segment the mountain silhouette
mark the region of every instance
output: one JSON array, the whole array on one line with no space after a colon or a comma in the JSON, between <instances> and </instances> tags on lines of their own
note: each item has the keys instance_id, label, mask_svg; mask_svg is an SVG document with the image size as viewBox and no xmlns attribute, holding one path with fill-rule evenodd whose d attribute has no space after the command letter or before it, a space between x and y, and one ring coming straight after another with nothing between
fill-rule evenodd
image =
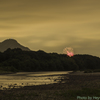
<instances>
[{"instance_id":1,"label":"mountain silhouette","mask_svg":"<svg viewBox=\"0 0 100 100\"><path fill-rule=\"evenodd\" d=\"M31 50L27 47L25 47L20 44L14 39L7 39L2 42L0 42L0 51L3 52L9 48L14 49L15 48L19 48L26 51L30 51Z\"/></svg>"}]
</instances>

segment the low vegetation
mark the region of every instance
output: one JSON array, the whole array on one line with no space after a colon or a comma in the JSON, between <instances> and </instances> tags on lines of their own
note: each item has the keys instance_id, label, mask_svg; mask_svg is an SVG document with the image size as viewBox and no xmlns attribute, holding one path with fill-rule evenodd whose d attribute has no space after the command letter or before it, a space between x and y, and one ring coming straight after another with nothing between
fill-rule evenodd
<instances>
[{"instance_id":1,"label":"low vegetation","mask_svg":"<svg viewBox=\"0 0 100 100\"><path fill-rule=\"evenodd\" d=\"M93 99L94 96L95 97L100 97L100 89L95 89L85 88L84 90L84 88L80 90L64 90L66 91L60 90L51 90L53 91L49 90L44 90L46 91L40 90L42 91L38 90L33 91L35 90L26 90L22 91L24 90L17 91L13 90L14 91L8 91L6 90L5 92L5 90L1 92L0 93L0 100L84 100L85 99L81 99L83 97L87 97L88 98L88 96L91 97L93 98L91 100L100 100L98 99ZM79 95L81 98L79 99L77 99L78 97ZM85 100L89 100L90 99L86 99Z\"/></svg>"}]
</instances>

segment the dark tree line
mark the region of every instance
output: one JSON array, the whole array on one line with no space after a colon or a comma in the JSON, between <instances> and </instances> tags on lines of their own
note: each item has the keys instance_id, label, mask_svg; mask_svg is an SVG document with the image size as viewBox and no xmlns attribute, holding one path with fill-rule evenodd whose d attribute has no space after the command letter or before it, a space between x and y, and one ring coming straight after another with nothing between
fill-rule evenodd
<instances>
[{"instance_id":1,"label":"dark tree line","mask_svg":"<svg viewBox=\"0 0 100 100\"><path fill-rule=\"evenodd\" d=\"M68 57L67 55L63 54L51 53L47 53L41 50L37 51L23 51L19 48L13 49L8 48L10 49L8 49L2 53L1 51L0 54L0 70L11 71L16 71L14 72L19 71L62 71L77 70L96 69L100 69L100 58L98 57L93 56L89 55L75 55L72 57Z\"/></svg>"}]
</instances>

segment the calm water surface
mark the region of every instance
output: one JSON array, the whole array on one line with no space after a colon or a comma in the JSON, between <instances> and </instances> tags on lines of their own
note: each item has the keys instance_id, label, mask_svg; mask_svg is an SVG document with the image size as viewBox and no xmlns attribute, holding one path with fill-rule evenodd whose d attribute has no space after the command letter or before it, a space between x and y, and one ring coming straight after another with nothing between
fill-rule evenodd
<instances>
[{"instance_id":1,"label":"calm water surface","mask_svg":"<svg viewBox=\"0 0 100 100\"><path fill-rule=\"evenodd\" d=\"M2 90L7 88L11 89L9 88L17 88L25 86L37 85L50 84L59 82L62 77L61 75L64 74L68 74L72 71L54 71L56 72L52 71L54 72L50 71L52 72L48 71L50 72L20 72L12 74L0 75L0 89Z\"/></svg>"}]
</instances>

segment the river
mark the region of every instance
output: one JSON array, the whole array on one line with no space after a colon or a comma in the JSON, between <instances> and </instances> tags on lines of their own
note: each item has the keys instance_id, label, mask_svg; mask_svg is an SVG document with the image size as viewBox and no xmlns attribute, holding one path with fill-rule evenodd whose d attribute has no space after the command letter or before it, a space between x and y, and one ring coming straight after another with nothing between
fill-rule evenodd
<instances>
[{"instance_id":1,"label":"river","mask_svg":"<svg viewBox=\"0 0 100 100\"><path fill-rule=\"evenodd\" d=\"M12 74L10 74L0 75L0 90L15 88L18 88L26 86L38 85L51 84L59 82L62 77L63 74L68 74L73 71L47 71L45 72L19 72Z\"/></svg>"}]
</instances>

